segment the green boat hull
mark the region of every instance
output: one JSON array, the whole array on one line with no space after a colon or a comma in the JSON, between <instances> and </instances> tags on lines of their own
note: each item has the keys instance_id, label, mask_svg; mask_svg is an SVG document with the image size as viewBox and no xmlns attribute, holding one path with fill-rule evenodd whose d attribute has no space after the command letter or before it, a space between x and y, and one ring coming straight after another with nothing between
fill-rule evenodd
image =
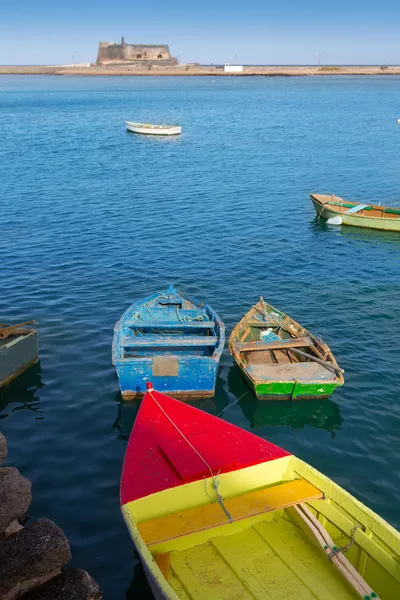
<instances>
[{"instance_id":1,"label":"green boat hull","mask_svg":"<svg viewBox=\"0 0 400 600\"><path fill-rule=\"evenodd\" d=\"M243 378L259 400L303 400L326 399L342 384L334 382L313 381L274 381L254 382L247 372L236 363Z\"/></svg>"},{"instance_id":2,"label":"green boat hull","mask_svg":"<svg viewBox=\"0 0 400 600\"><path fill-rule=\"evenodd\" d=\"M242 378L253 392L257 399L276 401L315 400L327 399L335 390L344 383L343 370L339 368L337 362L328 345L321 340L316 338L307 330L291 318L260 298L259 302L254 305L232 331L228 344L229 349ZM269 336L265 342L265 334Z\"/></svg>"}]
</instances>

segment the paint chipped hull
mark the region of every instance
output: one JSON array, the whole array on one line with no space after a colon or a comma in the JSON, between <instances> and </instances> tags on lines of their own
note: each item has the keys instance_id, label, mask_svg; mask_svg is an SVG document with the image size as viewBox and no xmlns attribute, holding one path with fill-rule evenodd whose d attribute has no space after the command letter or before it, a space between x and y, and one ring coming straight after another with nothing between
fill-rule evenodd
<instances>
[{"instance_id":1,"label":"paint chipped hull","mask_svg":"<svg viewBox=\"0 0 400 600\"><path fill-rule=\"evenodd\" d=\"M150 356L145 358L126 359L116 360L115 364L119 380L121 395L126 399L142 398L146 390L146 382L151 379L160 391L187 399L212 397L215 392L216 379L218 370L218 362L212 357L191 356L183 354L170 355L168 357L167 367L174 361L174 375L155 375L156 369L160 364L159 357Z\"/></svg>"},{"instance_id":2,"label":"paint chipped hull","mask_svg":"<svg viewBox=\"0 0 400 600\"><path fill-rule=\"evenodd\" d=\"M287 315L260 299L234 328L230 336L228 346L242 377L259 400L284 401L327 399L340 386L344 383L343 375L329 347L321 340L316 338L307 330ZM273 337L266 341L262 336L266 334Z\"/></svg>"},{"instance_id":3,"label":"paint chipped hull","mask_svg":"<svg viewBox=\"0 0 400 600\"><path fill-rule=\"evenodd\" d=\"M321 383L321 381L309 382L280 381L260 382L254 381L242 367L235 361L242 377L252 390L257 398L264 401L290 401L326 399L332 394L341 383Z\"/></svg>"},{"instance_id":4,"label":"paint chipped hull","mask_svg":"<svg viewBox=\"0 0 400 600\"><path fill-rule=\"evenodd\" d=\"M219 362L225 341L225 327L218 315L211 307L192 298L170 286L170 288L154 294L131 305L115 326L114 333L112 356L117 373L122 397L128 400L142 397L146 390L146 382L152 380L157 389L186 400L200 398L208 398L214 395Z\"/></svg>"},{"instance_id":5,"label":"paint chipped hull","mask_svg":"<svg viewBox=\"0 0 400 600\"><path fill-rule=\"evenodd\" d=\"M36 330L23 335L14 335L4 340L0 340L0 387L9 383L32 366L38 362L38 338Z\"/></svg>"},{"instance_id":6,"label":"paint chipped hull","mask_svg":"<svg viewBox=\"0 0 400 600\"><path fill-rule=\"evenodd\" d=\"M174 396L180 400L185 401L193 400L198 399L205 399L214 397L215 393L215 389L210 390L174 391ZM121 392L121 395L124 400L137 400L142 398L146 394L143 392L134 392L129 390Z\"/></svg>"}]
</instances>

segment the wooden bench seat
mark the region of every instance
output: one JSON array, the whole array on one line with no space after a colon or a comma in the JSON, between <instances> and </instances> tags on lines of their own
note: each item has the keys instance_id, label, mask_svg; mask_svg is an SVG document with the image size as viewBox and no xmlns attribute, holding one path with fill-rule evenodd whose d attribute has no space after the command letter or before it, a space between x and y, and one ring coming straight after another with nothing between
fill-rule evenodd
<instances>
[{"instance_id":1,"label":"wooden bench seat","mask_svg":"<svg viewBox=\"0 0 400 600\"><path fill-rule=\"evenodd\" d=\"M323 498L323 493L306 480L302 479L297 479L243 495L231 498L224 499L224 504L233 521L237 521L275 510L281 509L311 500ZM228 520L220 505L215 501L214 503L143 522L138 525L139 531L145 543L149 546L165 541L223 525L228 524Z\"/></svg>"},{"instance_id":2,"label":"wooden bench seat","mask_svg":"<svg viewBox=\"0 0 400 600\"><path fill-rule=\"evenodd\" d=\"M249 321L251 320L246 321L246 326L251 327L261 327L265 329L269 328L271 327L271 323L272 322L268 321L255 320L257 319ZM271 321L275 321L273 317L271 317ZM276 324L272 326L276 327Z\"/></svg>"},{"instance_id":3,"label":"wooden bench seat","mask_svg":"<svg viewBox=\"0 0 400 600\"><path fill-rule=\"evenodd\" d=\"M126 321L123 325L131 328L143 330L144 329L158 329L162 330L177 329L212 329L216 327L216 323L211 321L187 321L179 322L180 321L173 322L169 321L167 322L157 321L152 322L136 321Z\"/></svg>"},{"instance_id":4,"label":"wooden bench seat","mask_svg":"<svg viewBox=\"0 0 400 600\"><path fill-rule=\"evenodd\" d=\"M237 344L237 349L241 352L255 351L268 350L275 350L288 348L309 347L312 345L311 339L307 337L305 338L292 338L288 339L274 340L263 342L259 341L251 342L245 342Z\"/></svg>"},{"instance_id":5,"label":"wooden bench seat","mask_svg":"<svg viewBox=\"0 0 400 600\"><path fill-rule=\"evenodd\" d=\"M125 336L121 338L120 343L124 348L145 348L168 347L195 347L216 346L218 341L217 336L177 336L167 335L163 336L153 335L147 336L137 336L133 337Z\"/></svg>"}]
</instances>

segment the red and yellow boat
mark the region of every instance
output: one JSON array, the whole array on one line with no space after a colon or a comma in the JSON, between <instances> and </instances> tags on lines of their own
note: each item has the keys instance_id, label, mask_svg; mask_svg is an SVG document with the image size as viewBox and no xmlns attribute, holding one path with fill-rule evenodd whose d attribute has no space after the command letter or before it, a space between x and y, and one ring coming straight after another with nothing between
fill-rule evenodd
<instances>
[{"instance_id":1,"label":"red and yellow boat","mask_svg":"<svg viewBox=\"0 0 400 600\"><path fill-rule=\"evenodd\" d=\"M129 440L121 480L121 505L125 520L142 561L151 588L156 599L183 600L293 600L349 600L354 598L392 600L400 599L400 534L382 519L325 476L301 460L275 445L224 421L155 391L150 384L142 402Z\"/></svg>"}]
</instances>

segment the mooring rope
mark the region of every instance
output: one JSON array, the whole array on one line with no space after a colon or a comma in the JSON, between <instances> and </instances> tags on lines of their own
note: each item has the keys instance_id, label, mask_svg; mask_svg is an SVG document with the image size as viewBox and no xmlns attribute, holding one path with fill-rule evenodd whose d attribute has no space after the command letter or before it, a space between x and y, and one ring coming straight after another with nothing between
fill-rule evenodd
<instances>
[{"instance_id":1,"label":"mooring rope","mask_svg":"<svg viewBox=\"0 0 400 600\"><path fill-rule=\"evenodd\" d=\"M167 413L156 399L153 394L152 389L148 389L148 392L158 407L161 411L175 428L181 436L187 443L206 466L210 472L211 477L212 481L212 486L215 491L218 503L223 511L227 517L230 523L232 523L232 518L229 512L226 508L223 502L223 497L220 495L218 490L219 482L217 479L219 472L215 476L210 465L192 444L176 424ZM203 474L203 476L205 483L205 487L207 495L212 499L206 488L206 480Z\"/></svg>"},{"instance_id":2,"label":"mooring rope","mask_svg":"<svg viewBox=\"0 0 400 600\"><path fill-rule=\"evenodd\" d=\"M245 391L241 396L231 403L224 407L220 413L215 416L218 418L224 413L224 412L237 403L249 392Z\"/></svg>"}]
</instances>

